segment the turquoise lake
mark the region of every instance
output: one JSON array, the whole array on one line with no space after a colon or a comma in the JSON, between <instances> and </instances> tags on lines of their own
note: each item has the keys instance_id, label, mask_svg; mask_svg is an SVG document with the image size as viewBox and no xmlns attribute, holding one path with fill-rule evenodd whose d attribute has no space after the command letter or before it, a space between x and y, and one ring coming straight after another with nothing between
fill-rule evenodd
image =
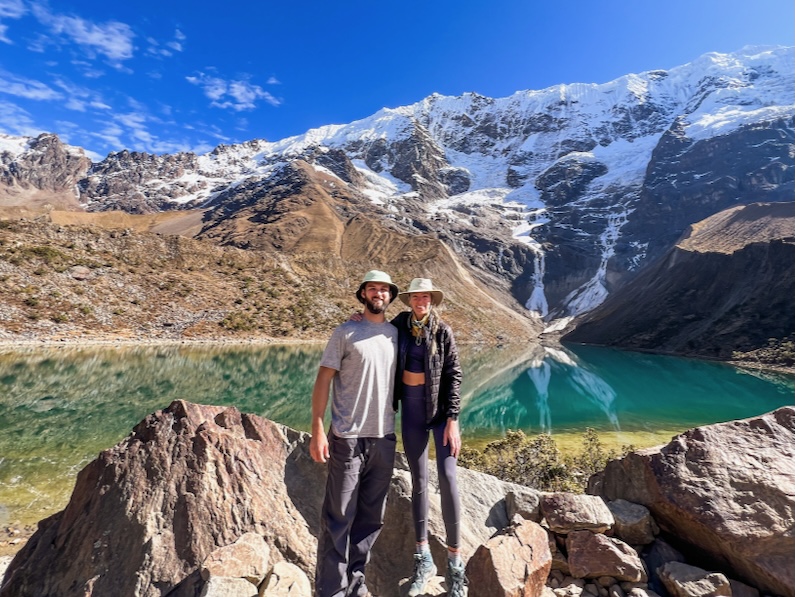
<instances>
[{"instance_id":1,"label":"turquoise lake","mask_svg":"<svg viewBox=\"0 0 795 597\"><path fill-rule=\"evenodd\" d=\"M308 430L311 393L323 345L197 346L196 345L17 349L0 351L0 525L16 522L29 523L61 509L67 501L78 471L101 451L121 441L142 418L178 399L217 405L232 405L301 430ZM786 375L752 372L717 363L591 347L478 348L462 345L463 384L461 426L465 444L479 446L518 428L529 434L547 432L564 444L576 441L588 427L595 428L608 445L632 444L639 447L663 443L690 427L757 415L794 402L795 378Z\"/></svg>"}]
</instances>

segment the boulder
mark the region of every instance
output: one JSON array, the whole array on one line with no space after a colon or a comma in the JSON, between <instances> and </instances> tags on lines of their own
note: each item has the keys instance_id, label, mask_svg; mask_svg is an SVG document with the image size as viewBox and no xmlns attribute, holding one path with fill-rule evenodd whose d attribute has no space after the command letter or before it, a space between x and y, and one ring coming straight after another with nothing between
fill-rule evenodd
<instances>
[{"instance_id":1,"label":"boulder","mask_svg":"<svg viewBox=\"0 0 795 597\"><path fill-rule=\"evenodd\" d=\"M39 529L10 563L0 591L0 597L128 595L146 597L193 597L203 591L213 578L261 578L266 567L284 561L296 565L313 583L321 507L325 488L326 467L311 460L308 449L309 436L231 407L203 406L179 400L144 419L124 441L102 453L78 474L74 492L66 509L39 523ZM367 571L368 586L381 597L397 596L399 581L412 573L414 534L410 505L411 483L404 457L398 457L386 509L384 531L376 544ZM509 492L528 494L531 490L459 467L462 550L465 559L497 531L509 524L505 496ZM434 558L440 570L446 570L446 548L435 467L431 466L429 532Z\"/></svg>"},{"instance_id":2,"label":"boulder","mask_svg":"<svg viewBox=\"0 0 795 597\"><path fill-rule=\"evenodd\" d=\"M411 510L411 480L407 463L402 454L398 454L387 503L383 530L373 549L367 571L368 588L379 597L397 597L400 579L411 576L413 566L413 555L415 547L415 535ZM511 483L501 481L489 475L459 467L457 471L461 507L460 544L461 555L466 562L476 549L499 531L511 523L507 510L506 496L511 493L525 496L526 503L532 501L532 495L539 495L534 490ZM447 562L446 534L441 512L441 501L435 463L431 462L429 468L429 505L428 538L433 559L440 573L446 570Z\"/></svg>"},{"instance_id":3,"label":"boulder","mask_svg":"<svg viewBox=\"0 0 795 597\"><path fill-rule=\"evenodd\" d=\"M610 576L620 581L643 582L647 581L647 574L638 553L630 546L619 540L589 531L574 531L568 534L566 542L568 557L568 563L571 575L576 578L596 578L604 576Z\"/></svg>"},{"instance_id":4,"label":"boulder","mask_svg":"<svg viewBox=\"0 0 795 597\"><path fill-rule=\"evenodd\" d=\"M577 530L590 530L597 533L605 532L614 525L614 516L601 498L597 496L568 493L554 493L541 496L540 509L550 529L555 533L564 534Z\"/></svg>"},{"instance_id":5,"label":"boulder","mask_svg":"<svg viewBox=\"0 0 795 597\"><path fill-rule=\"evenodd\" d=\"M662 539L658 538L643 549L641 556L646 566L649 578L649 589L665 595L666 591L664 585L658 575L658 571L665 564L669 562L685 562L684 555Z\"/></svg>"},{"instance_id":6,"label":"boulder","mask_svg":"<svg viewBox=\"0 0 795 597\"><path fill-rule=\"evenodd\" d=\"M262 584L260 588L259 597L310 597L313 593L310 581L306 574L299 568L293 564L284 561L275 564L266 582Z\"/></svg>"},{"instance_id":7,"label":"boulder","mask_svg":"<svg viewBox=\"0 0 795 597\"><path fill-rule=\"evenodd\" d=\"M513 520L517 514L529 520L536 522L541 522L540 505L540 495L538 491L529 488L519 487L508 492L506 496L506 507L509 520Z\"/></svg>"},{"instance_id":8,"label":"boulder","mask_svg":"<svg viewBox=\"0 0 795 597\"><path fill-rule=\"evenodd\" d=\"M318 497L313 485L322 484L322 466L314 468L315 484L298 479L299 461L308 459L305 436L254 415L241 414L237 409L175 401L166 409L147 416L124 441L102 453L79 473L72 496L65 510L39 523L39 528L10 564L0 595L20 597L39 595L126 595L161 597L182 584L177 594L188 594L201 583L199 568L213 552L250 532L262 537L270 548L270 560L289 560L305 570L314 571L316 541L307 517L317 511L304 505Z\"/></svg>"},{"instance_id":9,"label":"boulder","mask_svg":"<svg viewBox=\"0 0 795 597\"><path fill-rule=\"evenodd\" d=\"M762 591L789 597L795 597L795 535L791 532L795 519L795 407L787 406L758 417L694 428L676 437L667 445L633 452L621 459L610 461L603 473L593 476L589 482L589 491L610 500L623 499L647 506L661 530L683 541L695 553L709 558L713 566Z\"/></svg>"},{"instance_id":10,"label":"boulder","mask_svg":"<svg viewBox=\"0 0 795 597\"><path fill-rule=\"evenodd\" d=\"M639 504L634 504L622 499L610 501L607 505L615 520L613 531L616 536L627 543L634 546L652 544L659 529L647 508Z\"/></svg>"},{"instance_id":11,"label":"boulder","mask_svg":"<svg viewBox=\"0 0 795 597\"><path fill-rule=\"evenodd\" d=\"M246 533L231 545L222 547L210 553L201 565L200 574L205 581L215 576L242 578L258 586L267 574L268 568L269 549L265 541L260 535L253 533Z\"/></svg>"},{"instance_id":12,"label":"boulder","mask_svg":"<svg viewBox=\"0 0 795 597\"><path fill-rule=\"evenodd\" d=\"M258 597L258 592L257 586L242 578L212 576L202 587L199 597Z\"/></svg>"},{"instance_id":13,"label":"boulder","mask_svg":"<svg viewBox=\"0 0 795 597\"><path fill-rule=\"evenodd\" d=\"M710 572L697 567L677 562L671 562L664 565L659 571L660 577L665 587L672 597L732 597L731 586L727 577L720 573Z\"/></svg>"},{"instance_id":14,"label":"boulder","mask_svg":"<svg viewBox=\"0 0 795 597\"><path fill-rule=\"evenodd\" d=\"M537 523L517 517L512 525L504 529L478 548L466 565L466 573L469 583L469 597L541 597L551 566L551 555L549 549L547 532Z\"/></svg>"}]
</instances>

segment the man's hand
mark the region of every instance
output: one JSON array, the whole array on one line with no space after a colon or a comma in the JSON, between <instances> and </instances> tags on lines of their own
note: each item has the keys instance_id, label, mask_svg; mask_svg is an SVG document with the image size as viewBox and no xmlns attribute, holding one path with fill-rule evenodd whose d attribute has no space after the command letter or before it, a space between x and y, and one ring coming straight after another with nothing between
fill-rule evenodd
<instances>
[{"instance_id":1,"label":"man's hand","mask_svg":"<svg viewBox=\"0 0 795 597\"><path fill-rule=\"evenodd\" d=\"M336 370L324 366L320 366L315 382L312 397L312 414L311 427L310 454L313 460L320 463L325 463L330 457L328 439L324 427L324 416L328 401L331 381L336 373Z\"/></svg>"},{"instance_id":2,"label":"man's hand","mask_svg":"<svg viewBox=\"0 0 795 597\"><path fill-rule=\"evenodd\" d=\"M443 445L447 446L449 444L450 448L450 452L453 457L457 458L460 452L461 446L461 439L458 421L453 419L448 418L443 437Z\"/></svg>"},{"instance_id":3,"label":"man's hand","mask_svg":"<svg viewBox=\"0 0 795 597\"><path fill-rule=\"evenodd\" d=\"M327 437L325 431L321 429L313 434L310 441L310 454L313 460L320 463L326 463L329 457L329 446Z\"/></svg>"}]
</instances>

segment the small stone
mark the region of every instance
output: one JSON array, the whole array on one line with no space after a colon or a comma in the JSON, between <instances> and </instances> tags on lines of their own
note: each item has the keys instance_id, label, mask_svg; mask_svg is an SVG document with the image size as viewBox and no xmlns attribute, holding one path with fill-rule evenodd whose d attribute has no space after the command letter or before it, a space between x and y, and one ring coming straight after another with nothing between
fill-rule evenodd
<instances>
[{"instance_id":1,"label":"small stone","mask_svg":"<svg viewBox=\"0 0 795 597\"><path fill-rule=\"evenodd\" d=\"M600 576L597 580L598 584L603 587L609 587L617 583L616 579L611 576Z\"/></svg>"},{"instance_id":2,"label":"small stone","mask_svg":"<svg viewBox=\"0 0 795 597\"><path fill-rule=\"evenodd\" d=\"M621 587L617 584L615 584L610 587L608 591L610 597L625 597L625 594Z\"/></svg>"}]
</instances>

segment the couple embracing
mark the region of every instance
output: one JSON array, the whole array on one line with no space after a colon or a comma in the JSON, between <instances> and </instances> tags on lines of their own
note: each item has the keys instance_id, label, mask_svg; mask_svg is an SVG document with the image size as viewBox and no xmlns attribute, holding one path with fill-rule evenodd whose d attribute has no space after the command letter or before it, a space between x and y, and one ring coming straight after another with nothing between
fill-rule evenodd
<instances>
[{"instance_id":1,"label":"couple embracing","mask_svg":"<svg viewBox=\"0 0 795 597\"><path fill-rule=\"evenodd\" d=\"M414 567L408 596L422 595L429 580L437 573L428 545L428 446L430 434L434 439L448 549L447 584L449 597L465 596L464 566L460 554L460 508L456 477L456 463L461 444L459 426L461 368L452 331L433 309L443 301L443 293L426 278L413 278L407 291L401 293L388 274L374 269L366 274L355 296L364 306L363 313L336 327L325 349L312 395L312 436L309 450L314 461L328 463L328 475L318 543L315 597L368 597L364 571L371 549L383 526L386 499L392 475L396 443L395 414L400 405L402 438L412 477L412 507L416 544ZM398 297L410 309L387 321L384 311ZM331 427L327 436L323 420L329 400L329 386L333 384Z\"/></svg>"}]
</instances>

